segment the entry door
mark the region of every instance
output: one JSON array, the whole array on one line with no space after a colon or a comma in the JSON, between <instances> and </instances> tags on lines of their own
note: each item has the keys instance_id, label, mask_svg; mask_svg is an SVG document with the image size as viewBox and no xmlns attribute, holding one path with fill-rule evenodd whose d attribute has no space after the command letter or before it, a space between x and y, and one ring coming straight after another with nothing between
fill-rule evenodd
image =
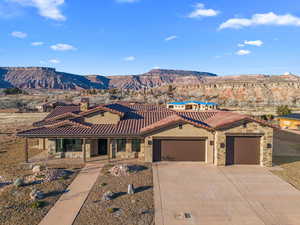
<instances>
[{"instance_id":1,"label":"entry door","mask_svg":"<svg viewBox=\"0 0 300 225\"><path fill-rule=\"evenodd\" d=\"M107 139L99 139L98 144L98 154L101 155L107 155Z\"/></svg>"}]
</instances>

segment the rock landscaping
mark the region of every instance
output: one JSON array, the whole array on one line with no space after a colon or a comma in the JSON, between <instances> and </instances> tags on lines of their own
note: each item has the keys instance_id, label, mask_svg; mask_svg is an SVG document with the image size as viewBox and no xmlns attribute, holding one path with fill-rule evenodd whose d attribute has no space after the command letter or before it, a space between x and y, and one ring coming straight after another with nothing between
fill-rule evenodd
<instances>
[{"instance_id":1,"label":"rock landscaping","mask_svg":"<svg viewBox=\"0 0 300 225\"><path fill-rule=\"evenodd\" d=\"M75 220L73 225L144 225L153 225L154 223L153 183L152 182L152 169L151 164L137 162L136 164L120 164L116 165L108 164L102 170L87 199Z\"/></svg>"},{"instance_id":2,"label":"rock landscaping","mask_svg":"<svg viewBox=\"0 0 300 225\"><path fill-rule=\"evenodd\" d=\"M17 138L12 140L0 139L0 225L37 225L47 213L57 200L67 189L69 185L75 177L79 170L74 167L79 168L82 166L76 165L69 165L66 167L63 165L56 165L47 168L45 165L40 165L22 164L24 160L23 150L24 144L23 140ZM29 157L30 157L41 152L40 150L32 148L29 152ZM30 144L33 142L30 139Z\"/></svg>"}]
</instances>

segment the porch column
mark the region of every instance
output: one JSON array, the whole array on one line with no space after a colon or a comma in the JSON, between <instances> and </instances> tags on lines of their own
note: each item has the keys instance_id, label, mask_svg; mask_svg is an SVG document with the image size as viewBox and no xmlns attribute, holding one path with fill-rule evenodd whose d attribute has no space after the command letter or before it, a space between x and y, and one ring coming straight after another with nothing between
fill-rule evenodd
<instances>
[{"instance_id":1,"label":"porch column","mask_svg":"<svg viewBox=\"0 0 300 225\"><path fill-rule=\"evenodd\" d=\"M28 163L28 140L29 139L25 138L24 153L25 153L24 157L25 155L25 162Z\"/></svg>"},{"instance_id":2,"label":"porch column","mask_svg":"<svg viewBox=\"0 0 300 225\"><path fill-rule=\"evenodd\" d=\"M46 140L47 139L43 138L43 150L46 150Z\"/></svg>"},{"instance_id":3,"label":"porch column","mask_svg":"<svg viewBox=\"0 0 300 225\"><path fill-rule=\"evenodd\" d=\"M111 138L107 138L107 150L108 160L110 163L111 155Z\"/></svg>"},{"instance_id":4,"label":"porch column","mask_svg":"<svg viewBox=\"0 0 300 225\"><path fill-rule=\"evenodd\" d=\"M83 139L83 160L85 164L86 161L86 139Z\"/></svg>"},{"instance_id":5,"label":"porch column","mask_svg":"<svg viewBox=\"0 0 300 225\"><path fill-rule=\"evenodd\" d=\"M130 139L126 139L126 151L127 153L131 153L132 151L132 140Z\"/></svg>"}]
</instances>

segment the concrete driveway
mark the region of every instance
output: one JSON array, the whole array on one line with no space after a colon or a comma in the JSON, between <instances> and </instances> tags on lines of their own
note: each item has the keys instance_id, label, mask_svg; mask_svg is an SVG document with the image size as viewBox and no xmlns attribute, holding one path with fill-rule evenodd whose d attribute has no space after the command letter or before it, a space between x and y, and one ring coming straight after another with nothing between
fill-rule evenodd
<instances>
[{"instance_id":1,"label":"concrete driveway","mask_svg":"<svg viewBox=\"0 0 300 225\"><path fill-rule=\"evenodd\" d=\"M153 165L155 209L155 225L183 225L187 224L204 225L300 225L300 191L296 190L295 188L264 168L257 166L244 166L218 167L193 163L162 163Z\"/></svg>"}]
</instances>

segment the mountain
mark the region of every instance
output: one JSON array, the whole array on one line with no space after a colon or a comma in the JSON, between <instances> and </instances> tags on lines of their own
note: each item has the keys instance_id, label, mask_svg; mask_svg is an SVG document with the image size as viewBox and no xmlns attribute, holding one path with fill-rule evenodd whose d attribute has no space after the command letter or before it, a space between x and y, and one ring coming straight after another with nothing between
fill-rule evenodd
<instances>
[{"instance_id":1,"label":"mountain","mask_svg":"<svg viewBox=\"0 0 300 225\"><path fill-rule=\"evenodd\" d=\"M24 89L52 89L71 90L94 89L110 89L114 88L119 89L143 90L153 88L147 92L147 97L149 101L155 97L170 98L169 100L195 99L207 101L214 101L226 106L237 106L241 107L252 106L267 106L288 105L294 107L300 107L300 77L292 74L274 75L255 74L251 75L217 76L216 74L205 72L178 70L155 69L140 75L120 75L112 76L90 75L85 76L67 73L59 72L52 68L38 67L2 67L0 70L0 88L17 87ZM167 93L169 84L173 86L173 95L169 96L162 96L162 93ZM143 91L136 96L144 98ZM129 100L134 96L128 96Z\"/></svg>"},{"instance_id":2,"label":"mountain","mask_svg":"<svg viewBox=\"0 0 300 225\"><path fill-rule=\"evenodd\" d=\"M100 89L121 88L138 90L144 88L150 88L170 84L186 84L199 83L204 78L210 76L216 76L215 74L204 72L177 70L164 70L156 69L140 75L109 76L93 75L82 76L74 74L59 72L53 68L41 67L2 67L0 70L0 88L16 87L24 89L60 89L69 90L92 89Z\"/></svg>"}]
</instances>

